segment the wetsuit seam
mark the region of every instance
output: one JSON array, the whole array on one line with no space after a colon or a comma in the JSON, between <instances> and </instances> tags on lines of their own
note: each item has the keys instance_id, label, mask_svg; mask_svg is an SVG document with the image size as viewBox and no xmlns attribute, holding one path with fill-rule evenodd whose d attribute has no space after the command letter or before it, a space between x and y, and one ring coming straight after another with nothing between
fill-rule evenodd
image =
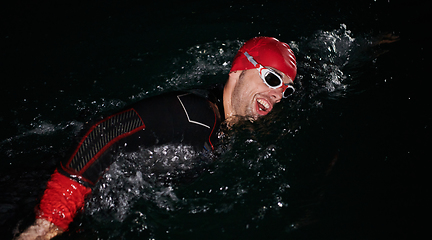
<instances>
[{"instance_id":1,"label":"wetsuit seam","mask_svg":"<svg viewBox=\"0 0 432 240\"><path fill-rule=\"evenodd\" d=\"M186 115L188 122L191 123L199 125L205 127L209 129L211 129L211 127L203 123L195 121L190 119L188 112L185 107L181 99L180 98L180 97L185 96L191 94L189 93L185 93L187 94L177 95L177 99L178 99Z\"/></svg>"}]
</instances>

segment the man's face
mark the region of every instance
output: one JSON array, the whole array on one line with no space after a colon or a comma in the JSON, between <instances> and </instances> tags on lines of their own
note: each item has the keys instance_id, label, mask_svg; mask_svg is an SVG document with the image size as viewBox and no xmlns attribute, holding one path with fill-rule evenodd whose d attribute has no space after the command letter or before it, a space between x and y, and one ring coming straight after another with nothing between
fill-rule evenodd
<instances>
[{"instance_id":1,"label":"man's face","mask_svg":"<svg viewBox=\"0 0 432 240\"><path fill-rule=\"evenodd\" d=\"M278 103L282 98L283 91L282 88L272 89L265 84L259 75L257 69L251 69L249 70L244 70L238 78L234 86L231 96L232 116L243 117L254 119L267 115L273 108L274 104ZM293 82L284 74L276 69L273 69L282 77L285 84L289 84Z\"/></svg>"}]
</instances>

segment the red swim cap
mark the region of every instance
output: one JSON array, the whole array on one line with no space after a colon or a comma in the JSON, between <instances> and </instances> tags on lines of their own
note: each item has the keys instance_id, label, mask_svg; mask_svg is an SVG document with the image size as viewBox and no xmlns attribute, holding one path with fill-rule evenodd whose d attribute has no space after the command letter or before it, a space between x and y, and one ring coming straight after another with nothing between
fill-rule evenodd
<instances>
[{"instance_id":1,"label":"red swim cap","mask_svg":"<svg viewBox=\"0 0 432 240\"><path fill-rule=\"evenodd\" d=\"M244 54L244 52L248 52L257 62L264 66L272 67L282 72L288 76L292 80L294 80L297 71L296 64L296 59L293 52L288 45L288 44L281 42L275 38L269 37L255 37L244 44L240 49L236 55L233 61L232 67L230 72L241 70L246 70L256 68L247 58Z\"/></svg>"}]
</instances>

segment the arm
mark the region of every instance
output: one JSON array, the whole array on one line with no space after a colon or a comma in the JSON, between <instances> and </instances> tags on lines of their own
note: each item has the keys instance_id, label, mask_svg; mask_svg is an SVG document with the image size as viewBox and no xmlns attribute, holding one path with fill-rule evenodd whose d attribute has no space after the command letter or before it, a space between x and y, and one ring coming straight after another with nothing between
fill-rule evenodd
<instances>
[{"instance_id":1,"label":"arm","mask_svg":"<svg viewBox=\"0 0 432 240\"><path fill-rule=\"evenodd\" d=\"M34 239L38 236L45 236L47 240L67 230L69 224L73 219L77 211L83 208L86 196L91 193L91 189L102 176L105 170L109 167L113 160L108 151L111 147L127 140L127 147L123 145L124 151L135 151L140 146L147 146L172 142L181 142L201 149L206 146L213 148L211 140L217 138L215 129L219 122L215 111L208 101L189 94L172 94L160 97L152 98L137 103L127 110L111 116L96 124L87 132L70 158L64 160L52 176L43 195L35 223L20 236L34 238L18 238L22 239Z\"/></svg>"},{"instance_id":2,"label":"arm","mask_svg":"<svg viewBox=\"0 0 432 240\"><path fill-rule=\"evenodd\" d=\"M39 239L38 237L45 239L50 239L55 236L64 232L79 210L83 208L85 197L91 193L91 189L86 187L67 177L61 174L56 170L47 184L47 187L42 198L36 214L36 219L35 223L23 232L17 239Z\"/></svg>"},{"instance_id":3,"label":"arm","mask_svg":"<svg viewBox=\"0 0 432 240\"><path fill-rule=\"evenodd\" d=\"M103 174L106 169L113 161L111 156L107 153L110 148L121 139L138 131L145 127L142 121L132 108L107 118L91 127L82 139L71 158L67 159L61 163L61 165L51 176L36 212L36 219L35 223L19 236L18 239L49 239L67 230L69 225L73 220L79 210L83 209L86 197L91 193L91 189Z\"/></svg>"}]
</instances>

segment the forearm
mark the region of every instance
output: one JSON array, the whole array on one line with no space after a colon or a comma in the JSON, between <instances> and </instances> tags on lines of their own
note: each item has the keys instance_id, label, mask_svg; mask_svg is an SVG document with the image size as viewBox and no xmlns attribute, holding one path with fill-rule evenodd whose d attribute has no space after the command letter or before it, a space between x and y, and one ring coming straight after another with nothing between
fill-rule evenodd
<instances>
[{"instance_id":1,"label":"forearm","mask_svg":"<svg viewBox=\"0 0 432 240\"><path fill-rule=\"evenodd\" d=\"M41 239L45 240L50 239L62 233L64 231L52 223L44 219L36 219L35 223L28 228L15 239L18 240L26 240Z\"/></svg>"}]
</instances>

